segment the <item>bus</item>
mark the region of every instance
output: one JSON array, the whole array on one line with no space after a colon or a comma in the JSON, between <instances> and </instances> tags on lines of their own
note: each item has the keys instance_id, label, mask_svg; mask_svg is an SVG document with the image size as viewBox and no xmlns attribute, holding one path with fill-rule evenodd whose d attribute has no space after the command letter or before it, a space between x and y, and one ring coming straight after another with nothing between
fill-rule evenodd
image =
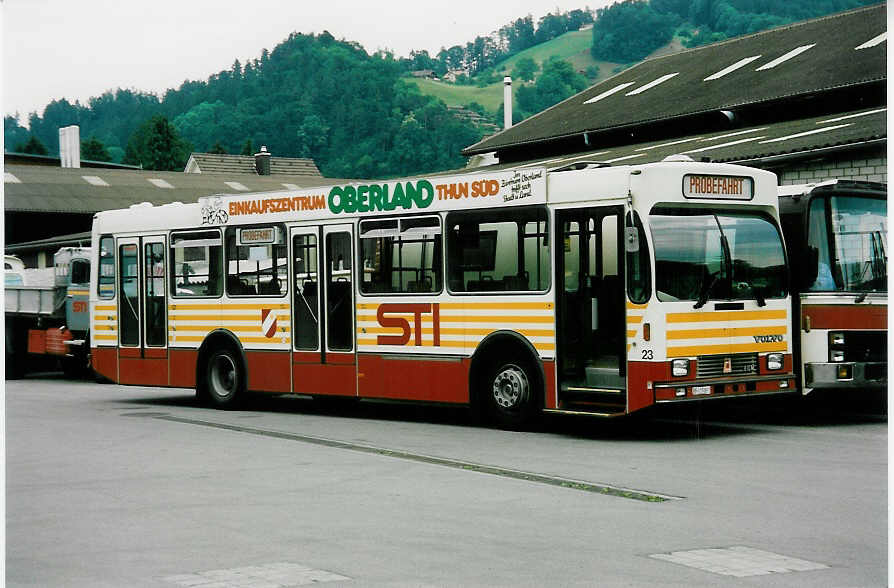
<instances>
[{"instance_id":1,"label":"bus","mask_svg":"<svg viewBox=\"0 0 894 588\"><path fill-rule=\"evenodd\" d=\"M780 186L780 213L789 255L795 260L792 289L801 335L795 341L798 373L803 394L824 389L883 391L887 388L887 192L885 184L863 181L832 180L815 184Z\"/></svg>"},{"instance_id":2,"label":"bus","mask_svg":"<svg viewBox=\"0 0 894 588\"><path fill-rule=\"evenodd\" d=\"M90 304L92 365L99 374L117 383L195 388L198 397L216 407L232 407L250 392L469 405L502 426L520 426L543 412L620 416L657 404L794 392L791 301L774 174L741 166L695 162L683 158L631 167L584 162L562 167L528 166L277 192L215 195L188 204L142 205L97 213L93 225L94 254Z\"/></svg>"}]
</instances>

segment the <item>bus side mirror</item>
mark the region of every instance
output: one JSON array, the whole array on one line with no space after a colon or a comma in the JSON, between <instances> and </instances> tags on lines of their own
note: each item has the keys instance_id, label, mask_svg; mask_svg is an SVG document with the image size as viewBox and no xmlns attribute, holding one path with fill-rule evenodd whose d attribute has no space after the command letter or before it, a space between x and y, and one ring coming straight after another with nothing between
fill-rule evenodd
<instances>
[{"instance_id":1,"label":"bus side mirror","mask_svg":"<svg viewBox=\"0 0 894 588\"><path fill-rule=\"evenodd\" d=\"M625 251L628 253L637 253L639 250L639 233L636 227L625 227Z\"/></svg>"}]
</instances>

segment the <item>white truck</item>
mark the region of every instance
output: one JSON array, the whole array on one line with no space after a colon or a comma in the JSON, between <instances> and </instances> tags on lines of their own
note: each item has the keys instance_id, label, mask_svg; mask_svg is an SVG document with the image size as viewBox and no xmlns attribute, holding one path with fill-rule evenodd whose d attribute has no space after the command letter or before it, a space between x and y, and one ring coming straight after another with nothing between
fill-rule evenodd
<instances>
[{"instance_id":1,"label":"white truck","mask_svg":"<svg viewBox=\"0 0 894 588\"><path fill-rule=\"evenodd\" d=\"M37 356L57 360L68 375L86 373L88 366L88 353L90 248L68 247L59 250L54 257L54 268L28 269L14 256L5 256L5 321L6 379L21 377L28 369L30 360Z\"/></svg>"}]
</instances>

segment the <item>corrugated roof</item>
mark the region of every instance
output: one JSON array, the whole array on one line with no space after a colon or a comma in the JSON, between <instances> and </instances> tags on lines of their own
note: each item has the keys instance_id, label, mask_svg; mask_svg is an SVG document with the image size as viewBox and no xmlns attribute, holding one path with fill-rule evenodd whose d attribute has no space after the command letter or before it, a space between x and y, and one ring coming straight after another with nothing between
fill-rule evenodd
<instances>
[{"instance_id":1,"label":"corrugated roof","mask_svg":"<svg viewBox=\"0 0 894 588\"><path fill-rule=\"evenodd\" d=\"M192 153L186 169L189 170L193 161L200 171L197 173L228 173L251 174L257 175L254 156L202 153ZM271 175L285 175L323 177L312 158L291 158L270 156L270 169Z\"/></svg>"},{"instance_id":2,"label":"corrugated roof","mask_svg":"<svg viewBox=\"0 0 894 588\"><path fill-rule=\"evenodd\" d=\"M238 182L252 192L277 191L345 183L350 180L323 178L319 176L292 175L265 176L238 174L187 174L180 172L167 172L136 170L98 169L85 170L81 169L20 165L6 165L4 208L7 212L14 211L87 213L127 207L134 203L147 202L158 204L174 202L195 202L200 197L220 193L229 193L235 190L226 182ZM107 186L100 185L84 176L100 178ZM10 173L18 182L8 178Z\"/></svg>"},{"instance_id":3,"label":"corrugated roof","mask_svg":"<svg viewBox=\"0 0 894 588\"><path fill-rule=\"evenodd\" d=\"M745 105L768 104L798 96L813 95L841 88L880 83L886 79L886 4L842 13L645 61L566 100L510 128L465 149L462 153L469 155L546 141L586 133L623 129L724 110L734 110Z\"/></svg>"},{"instance_id":4,"label":"corrugated roof","mask_svg":"<svg viewBox=\"0 0 894 588\"><path fill-rule=\"evenodd\" d=\"M763 165L782 159L815 157L825 150L864 147L886 141L886 108L876 108L838 114L776 123L721 132L699 134L659 141L645 142L517 163L489 166L490 170L508 167L541 166L554 169L578 162L603 162L616 165L641 164L659 161L671 155L686 155L697 161L707 157L710 161Z\"/></svg>"}]
</instances>

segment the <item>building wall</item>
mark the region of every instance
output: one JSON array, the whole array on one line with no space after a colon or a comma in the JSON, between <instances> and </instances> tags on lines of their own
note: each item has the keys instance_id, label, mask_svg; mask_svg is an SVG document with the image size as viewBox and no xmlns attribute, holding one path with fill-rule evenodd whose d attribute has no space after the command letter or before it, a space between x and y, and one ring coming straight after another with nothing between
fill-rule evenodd
<instances>
[{"instance_id":1,"label":"building wall","mask_svg":"<svg viewBox=\"0 0 894 588\"><path fill-rule=\"evenodd\" d=\"M820 160L798 164L775 170L778 175L780 185L801 184L819 182L830 179L847 179L880 182L887 182L887 157L884 149L877 152L863 155L850 159Z\"/></svg>"}]
</instances>

